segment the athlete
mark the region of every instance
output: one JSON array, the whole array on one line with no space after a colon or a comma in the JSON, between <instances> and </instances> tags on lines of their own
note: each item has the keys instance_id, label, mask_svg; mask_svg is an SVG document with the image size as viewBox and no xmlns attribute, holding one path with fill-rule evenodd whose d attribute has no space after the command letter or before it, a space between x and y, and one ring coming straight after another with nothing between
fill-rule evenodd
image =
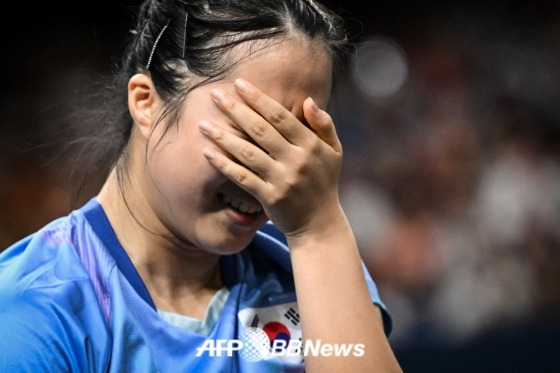
<instances>
[{"instance_id":1,"label":"athlete","mask_svg":"<svg viewBox=\"0 0 560 373\"><path fill-rule=\"evenodd\" d=\"M372 280L362 264L353 234L338 199L338 180L343 152L331 118L326 111L334 71L347 42L339 18L314 0L147 0L140 8L137 24L105 101L113 110L97 120L108 151L100 152L109 172L101 191L85 205L13 245L0 255L0 372L303 372L389 372L401 371L387 340L391 322Z\"/></svg>"}]
</instances>

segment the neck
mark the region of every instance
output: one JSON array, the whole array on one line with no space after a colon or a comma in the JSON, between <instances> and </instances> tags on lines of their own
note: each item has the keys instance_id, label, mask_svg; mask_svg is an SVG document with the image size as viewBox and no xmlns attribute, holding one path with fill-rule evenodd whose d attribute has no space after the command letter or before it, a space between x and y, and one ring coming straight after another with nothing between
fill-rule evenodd
<instances>
[{"instance_id":1,"label":"neck","mask_svg":"<svg viewBox=\"0 0 560 373\"><path fill-rule=\"evenodd\" d=\"M187 244L175 238L156 217L154 212L140 206L150 206L137 191L127 194L127 186L121 186L126 190L121 190L115 170L113 170L98 196L98 201L102 205L119 240L145 284L157 308L203 319L208 302L222 285L219 261L219 255L209 253Z\"/></svg>"}]
</instances>

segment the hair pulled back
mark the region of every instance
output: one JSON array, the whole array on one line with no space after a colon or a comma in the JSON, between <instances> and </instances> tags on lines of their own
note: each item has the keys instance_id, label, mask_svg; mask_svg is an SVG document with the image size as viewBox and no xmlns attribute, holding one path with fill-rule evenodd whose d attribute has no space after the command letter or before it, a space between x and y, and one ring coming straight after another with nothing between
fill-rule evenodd
<instances>
[{"instance_id":1,"label":"hair pulled back","mask_svg":"<svg viewBox=\"0 0 560 373\"><path fill-rule=\"evenodd\" d=\"M311 40L322 42L327 51L331 53L335 67L346 54L347 37L340 18L313 0L146 0L141 4L134 28L112 79L101 93L103 109L83 119L96 126L96 140L84 145L81 150L85 162L78 166L85 171L81 184L85 183L89 173L105 176L124 154L131 134L133 122L128 110L127 86L131 77L138 73L146 73L150 76L159 95L165 103L164 116L171 115L171 124L177 117L179 108L189 91L198 85L224 78L234 66L228 57L232 48L244 42L262 40L293 34L303 35ZM80 184L78 194L85 188Z\"/></svg>"}]
</instances>

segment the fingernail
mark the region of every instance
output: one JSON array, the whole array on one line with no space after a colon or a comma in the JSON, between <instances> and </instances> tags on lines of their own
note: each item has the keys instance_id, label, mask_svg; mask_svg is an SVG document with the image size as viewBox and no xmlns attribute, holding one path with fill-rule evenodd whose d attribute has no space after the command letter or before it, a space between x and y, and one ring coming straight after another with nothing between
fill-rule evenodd
<instances>
[{"instance_id":1,"label":"fingernail","mask_svg":"<svg viewBox=\"0 0 560 373\"><path fill-rule=\"evenodd\" d=\"M201 121L199 124L199 127L203 133L210 133L213 127L212 126L209 122L205 121Z\"/></svg>"},{"instance_id":2,"label":"fingernail","mask_svg":"<svg viewBox=\"0 0 560 373\"><path fill-rule=\"evenodd\" d=\"M203 154L207 159L211 160L215 158L215 153L210 150L206 148L203 150Z\"/></svg>"},{"instance_id":3,"label":"fingernail","mask_svg":"<svg viewBox=\"0 0 560 373\"><path fill-rule=\"evenodd\" d=\"M247 93L251 89L249 84L244 80L240 78L239 78L234 81L234 84L238 91L242 92L243 93Z\"/></svg>"},{"instance_id":4,"label":"fingernail","mask_svg":"<svg viewBox=\"0 0 560 373\"><path fill-rule=\"evenodd\" d=\"M224 100L225 98L225 97L222 91L218 89L213 89L211 92L211 97L216 101L220 102Z\"/></svg>"}]
</instances>

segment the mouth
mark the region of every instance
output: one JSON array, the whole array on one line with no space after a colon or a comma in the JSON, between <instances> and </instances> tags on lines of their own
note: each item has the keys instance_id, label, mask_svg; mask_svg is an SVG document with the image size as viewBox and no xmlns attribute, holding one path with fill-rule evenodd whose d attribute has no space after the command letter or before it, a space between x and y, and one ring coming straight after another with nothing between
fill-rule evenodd
<instances>
[{"instance_id":1,"label":"mouth","mask_svg":"<svg viewBox=\"0 0 560 373\"><path fill-rule=\"evenodd\" d=\"M220 194L221 199L227 205L233 209L242 213L245 214L251 215L260 213L262 210L262 206L257 206L249 204L229 195L224 194Z\"/></svg>"}]
</instances>

